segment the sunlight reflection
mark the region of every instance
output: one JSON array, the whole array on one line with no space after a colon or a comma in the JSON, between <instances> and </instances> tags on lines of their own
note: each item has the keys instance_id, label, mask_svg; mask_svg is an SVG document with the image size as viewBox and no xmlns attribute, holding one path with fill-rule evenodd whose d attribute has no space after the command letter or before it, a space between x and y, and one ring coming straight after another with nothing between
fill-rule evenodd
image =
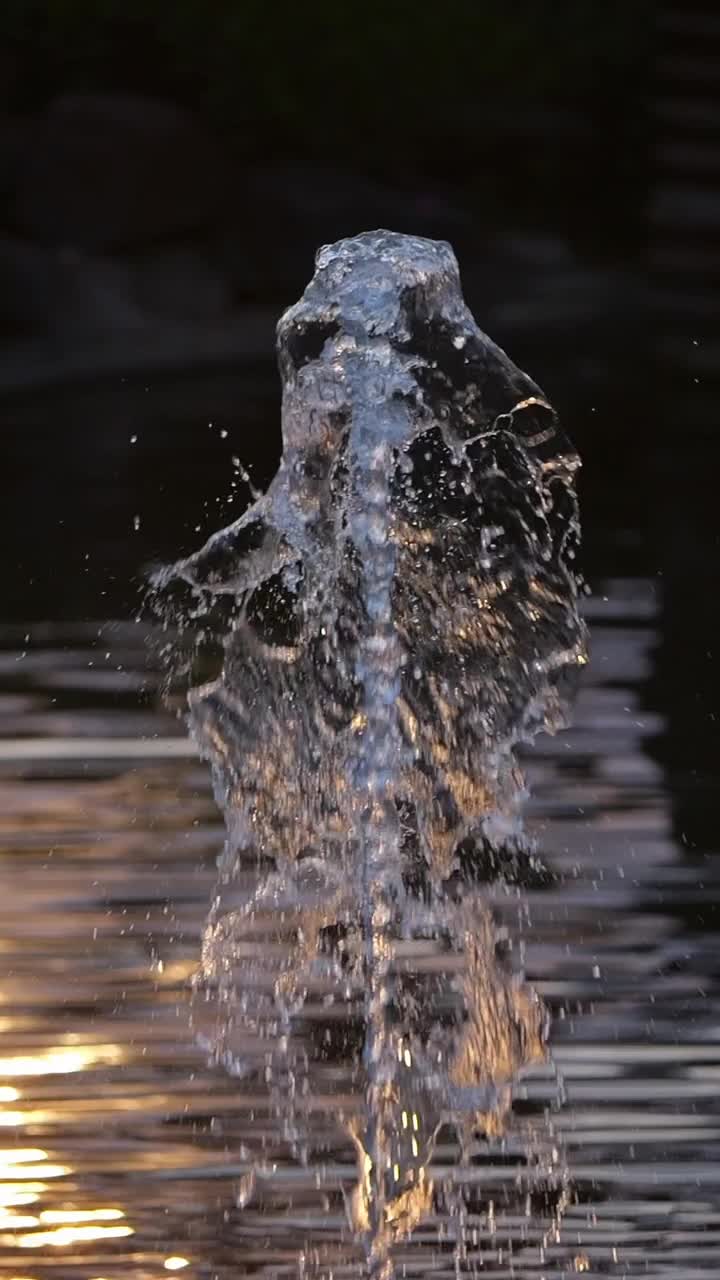
<instances>
[{"instance_id":1,"label":"sunlight reflection","mask_svg":"<svg viewBox=\"0 0 720 1280\"><path fill-rule=\"evenodd\" d=\"M126 1217L124 1211L116 1207L43 1209L36 1213L16 1212L36 1203L48 1188L47 1182L31 1180L57 1178L74 1172L69 1166L49 1162L48 1151L35 1147L0 1148L0 1236L0 1243L7 1247L27 1249L62 1248L84 1243L126 1237L134 1234L134 1229L125 1222L117 1221ZM67 1036L65 1044L27 1055L0 1058L0 1077L41 1077L47 1075L76 1073L96 1065L117 1065L125 1060L125 1053L119 1046L108 1044L82 1044L73 1036ZM11 1128L38 1121L45 1113L37 1111L0 1110L0 1126ZM0 1089L0 1103L14 1103L21 1097L21 1090L4 1084Z\"/></svg>"},{"instance_id":2,"label":"sunlight reflection","mask_svg":"<svg viewBox=\"0 0 720 1280\"><path fill-rule=\"evenodd\" d=\"M0 1237L4 1244L23 1248L64 1247L77 1243L124 1237L134 1234L134 1229L127 1225L107 1227L90 1225L88 1226L68 1226L49 1231L38 1231L25 1235Z\"/></svg>"},{"instance_id":3,"label":"sunlight reflection","mask_svg":"<svg viewBox=\"0 0 720 1280\"><path fill-rule=\"evenodd\" d=\"M40 1182L26 1182L21 1189L14 1183L0 1183L0 1209L14 1207L27 1206L37 1202L41 1193L47 1190L47 1184Z\"/></svg>"},{"instance_id":4,"label":"sunlight reflection","mask_svg":"<svg viewBox=\"0 0 720 1280\"><path fill-rule=\"evenodd\" d=\"M72 1210L45 1210L40 1213L40 1219L44 1224L60 1225L96 1221L111 1221L124 1218L125 1214L122 1210L115 1208L100 1208L98 1209Z\"/></svg>"},{"instance_id":5,"label":"sunlight reflection","mask_svg":"<svg viewBox=\"0 0 720 1280\"><path fill-rule=\"evenodd\" d=\"M184 1257L178 1256L171 1256L164 1260L164 1268L169 1271L178 1271L190 1265L190 1261Z\"/></svg>"},{"instance_id":6,"label":"sunlight reflection","mask_svg":"<svg viewBox=\"0 0 720 1280\"><path fill-rule=\"evenodd\" d=\"M21 1111L0 1111L0 1128L16 1128L26 1125L45 1125L55 1123L62 1118L62 1112L57 1108L51 1109L37 1109Z\"/></svg>"},{"instance_id":7,"label":"sunlight reflection","mask_svg":"<svg viewBox=\"0 0 720 1280\"><path fill-rule=\"evenodd\" d=\"M40 1232L14 1241L24 1247L33 1247L37 1244L46 1243L61 1245L82 1240L95 1240L103 1237L133 1234L133 1230L126 1223L120 1231L113 1228L94 1228L92 1221L111 1221L126 1217L120 1209L100 1209L80 1211L43 1211L38 1215L16 1214L12 1212L0 1213L0 1230L13 1232L44 1226L59 1226L61 1230Z\"/></svg>"},{"instance_id":8,"label":"sunlight reflection","mask_svg":"<svg viewBox=\"0 0 720 1280\"><path fill-rule=\"evenodd\" d=\"M42 1163L48 1160L47 1152L36 1148L15 1148L11 1149L0 1149L0 1179L20 1181L38 1178L46 1179L65 1176L73 1171L67 1166L58 1164Z\"/></svg>"},{"instance_id":9,"label":"sunlight reflection","mask_svg":"<svg viewBox=\"0 0 720 1280\"><path fill-rule=\"evenodd\" d=\"M155 981L171 984L189 981L195 973L197 966L195 960L181 960L170 962L160 959L152 964L152 974Z\"/></svg>"},{"instance_id":10,"label":"sunlight reflection","mask_svg":"<svg viewBox=\"0 0 720 1280\"><path fill-rule=\"evenodd\" d=\"M0 1149L0 1163L9 1166L13 1166L19 1164L25 1164L30 1161L34 1162L44 1160L48 1158L47 1154L44 1150L37 1148L13 1148L9 1149Z\"/></svg>"},{"instance_id":11,"label":"sunlight reflection","mask_svg":"<svg viewBox=\"0 0 720 1280\"><path fill-rule=\"evenodd\" d=\"M0 1240L5 1245L24 1248L63 1247L82 1242L123 1237L134 1234L133 1229L126 1224L107 1227L93 1224L103 1221L112 1221L125 1216L122 1210L114 1208L101 1208L82 1210L44 1210L37 1216L8 1213L0 1217L0 1229L14 1233L0 1236ZM30 1230L39 1226L56 1226L54 1230ZM28 1234L21 1235L15 1234L22 1230L29 1230Z\"/></svg>"},{"instance_id":12,"label":"sunlight reflection","mask_svg":"<svg viewBox=\"0 0 720 1280\"><path fill-rule=\"evenodd\" d=\"M33 1077L54 1074L76 1073L94 1065L119 1065L124 1060L124 1052L120 1046L109 1044L97 1044L55 1048L42 1051L34 1055L0 1058L0 1078Z\"/></svg>"}]
</instances>

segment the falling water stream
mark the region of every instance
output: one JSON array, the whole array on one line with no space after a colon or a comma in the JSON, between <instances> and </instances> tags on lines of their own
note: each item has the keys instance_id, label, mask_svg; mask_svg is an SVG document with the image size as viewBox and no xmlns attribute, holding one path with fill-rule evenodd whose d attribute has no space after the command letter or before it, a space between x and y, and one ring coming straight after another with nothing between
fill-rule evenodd
<instances>
[{"instance_id":1,"label":"falling water stream","mask_svg":"<svg viewBox=\"0 0 720 1280\"><path fill-rule=\"evenodd\" d=\"M243 1150L249 1165L237 1192L241 1207L273 1202L275 1171L312 1166L329 1208L340 1198L359 1265L382 1278L405 1266L417 1231L443 1213L437 1248L451 1253L457 1271L482 1267L476 1224L490 1225L496 1253L529 1206L550 1240L569 1199L567 1170L549 1107L524 1121L512 1112L513 1090L526 1068L547 1060L548 1013L522 973L524 892L554 877L523 832L524 781L514 752L538 732L562 729L586 648L574 561L579 533L574 478L579 462L542 391L479 330L462 299L457 264L449 245L381 231L320 249L313 280L277 327L283 386L283 454L276 478L233 525L213 535L199 552L154 575L154 606L173 628L169 665L187 681L190 729L212 769L215 794L226 821L226 842L195 984L193 1027L210 1058L265 1099L266 1117ZM327 1170L348 1144L356 1151L356 1181L341 1188ZM307 1246L298 1228L299 1272L330 1275L334 1265ZM519 927L501 926L494 903L512 901ZM219 670L201 674L212 644L221 646Z\"/></svg>"}]
</instances>

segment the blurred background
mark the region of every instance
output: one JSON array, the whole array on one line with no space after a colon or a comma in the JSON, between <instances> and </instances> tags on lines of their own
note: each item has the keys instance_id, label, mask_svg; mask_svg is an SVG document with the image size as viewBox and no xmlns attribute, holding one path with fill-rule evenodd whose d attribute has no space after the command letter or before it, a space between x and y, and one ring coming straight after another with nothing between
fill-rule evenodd
<instances>
[{"instance_id":1,"label":"blurred background","mask_svg":"<svg viewBox=\"0 0 720 1280\"><path fill-rule=\"evenodd\" d=\"M713 647L718 622L715 386L720 152L720 17L710 0L606 0L446 1L445 5L268 5L255 0L181 0L154 6L140 0L4 0L0 25L0 407L6 479L4 609L8 622L133 616L147 565L189 551L248 500L233 457L263 486L278 465L279 391L273 348L275 322L310 277L317 245L376 226L449 239L459 256L466 295L480 325L540 382L559 410L583 457L584 567L591 583L606 575L652 579L664 614L653 690L672 723L662 752L720 757L714 717L720 691Z\"/></svg>"}]
</instances>

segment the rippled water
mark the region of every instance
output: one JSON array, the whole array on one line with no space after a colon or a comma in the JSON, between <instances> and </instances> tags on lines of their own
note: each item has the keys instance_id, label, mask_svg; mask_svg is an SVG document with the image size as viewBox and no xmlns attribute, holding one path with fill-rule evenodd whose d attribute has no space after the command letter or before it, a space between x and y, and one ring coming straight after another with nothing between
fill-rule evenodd
<instances>
[{"instance_id":1,"label":"rippled water","mask_svg":"<svg viewBox=\"0 0 720 1280\"><path fill-rule=\"evenodd\" d=\"M208 1067L191 1025L192 988L223 835L204 766L195 760L182 727L163 709L142 628L110 623L103 626L4 630L1 656L0 822L3 872L0 1097L2 1136L0 1267L8 1277L157 1278L175 1271L189 1277L357 1275L359 1261L344 1207L358 1178L354 1143L337 1121L338 1089L304 1095L300 1106L323 1154L304 1167L283 1142L273 1099L262 1088ZM597 1275L691 1278L719 1272L720 1230L718 950L712 923L720 895L712 863L699 874L672 836L667 793L646 745L661 725L641 707L655 643L657 601L650 583L615 580L588 605L593 651L570 732L537 742L525 761L532 792L528 821L557 880L518 897L493 891L493 907L523 957L527 976L552 1012L551 1061L531 1067L514 1089L514 1120L505 1155L476 1148L465 1166L441 1129L431 1161L434 1178L475 1187L460 1222L451 1201L435 1207L397 1254L400 1274L451 1275L476 1268L483 1277ZM547 1194L519 1196L516 1187L524 1134L531 1130L555 1147L564 1204L558 1218ZM252 1175L258 1149L266 1151L265 1167Z\"/></svg>"}]
</instances>

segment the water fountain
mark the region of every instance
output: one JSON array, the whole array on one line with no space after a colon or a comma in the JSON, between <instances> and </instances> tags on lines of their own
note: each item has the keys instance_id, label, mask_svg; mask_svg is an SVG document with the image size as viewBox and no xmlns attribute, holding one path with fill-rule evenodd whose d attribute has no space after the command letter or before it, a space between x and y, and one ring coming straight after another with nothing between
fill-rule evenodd
<instances>
[{"instance_id":1,"label":"water fountain","mask_svg":"<svg viewBox=\"0 0 720 1280\"><path fill-rule=\"evenodd\" d=\"M310 286L277 326L283 385L283 455L275 478L238 521L214 535L198 553L155 575L155 601L170 617L178 589L185 593L179 616L205 637L222 625L222 670L188 692L190 727L210 765L228 830L216 897L208 920L195 1002L197 1026L216 1062L266 1091L275 1121L240 1193L243 1205L261 1194L280 1158L301 1163L321 1151L328 1166L343 1145L355 1151L355 1175L340 1191L370 1274L391 1275L395 1250L431 1216L440 1195L455 1213L457 1266L465 1258L464 1218L481 1191L456 1173L494 1145L507 1156L513 1081L546 1054L546 1015L492 917L492 890L516 891L544 874L520 825L524 782L514 754L518 744L563 725L577 672L587 659L574 561L579 532L574 482L578 459L541 390L478 329L462 298L456 260L448 244L378 230L320 249ZM517 1194L563 1182L556 1151L522 1132ZM319 1122L311 1100L328 1098L332 1113Z\"/></svg>"}]
</instances>

